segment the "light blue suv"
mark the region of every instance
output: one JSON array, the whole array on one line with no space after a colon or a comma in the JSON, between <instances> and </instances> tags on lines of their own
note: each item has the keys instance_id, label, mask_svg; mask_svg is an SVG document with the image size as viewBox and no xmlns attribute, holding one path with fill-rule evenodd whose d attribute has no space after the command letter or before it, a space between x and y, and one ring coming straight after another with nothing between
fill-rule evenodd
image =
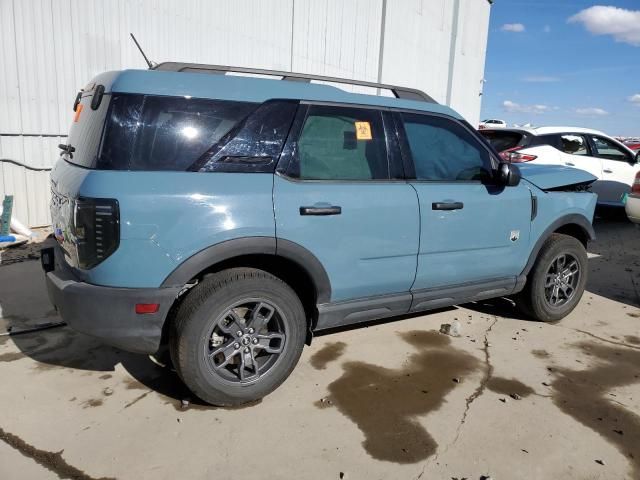
<instances>
[{"instance_id":1,"label":"light blue suv","mask_svg":"<svg viewBox=\"0 0 640 480\"><path fill-rule=\"evenodd\" d=\"M570 313L582 297L587 275L586 243L595 236L591 224L597 197L587 190L595 176L567 167L500 164L498 153L459 115L421 92L399 87L288 73L191 64L165 63L149 71L129 70L100 74L77 95L69 138L52 173L52 215L57 246L41 254L50 299L71 327L128 351L152 354L168 343L175 368L188 387L203 400L218 405L236 405L266 396L287 378L314 332L343 325L509 295L534 319L555 321ZM348 83L391 91L396 98L352 93L308 80ZM283 77L272 79L223 74L230 70Z\"/></svg>"}]
</instances>

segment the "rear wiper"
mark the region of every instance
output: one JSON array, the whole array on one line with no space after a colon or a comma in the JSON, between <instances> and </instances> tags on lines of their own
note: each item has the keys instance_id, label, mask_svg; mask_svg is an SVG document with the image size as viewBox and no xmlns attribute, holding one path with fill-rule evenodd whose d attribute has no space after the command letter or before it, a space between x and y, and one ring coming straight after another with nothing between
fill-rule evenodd
<instances>
[{"instance_id":1,"label":"rear wiper","mask_svg":"<svg viewBox=\"0 0 640 480\"><path fill-rule=\"evenodd\" d=\"M59 144L58 147L59 148L64 152L68 154L70 158L73 158L73 152L75 152L75 147L74 147L70 144ZM61 155L63 154L61 151Z\"/></svg>"}]
</instances>

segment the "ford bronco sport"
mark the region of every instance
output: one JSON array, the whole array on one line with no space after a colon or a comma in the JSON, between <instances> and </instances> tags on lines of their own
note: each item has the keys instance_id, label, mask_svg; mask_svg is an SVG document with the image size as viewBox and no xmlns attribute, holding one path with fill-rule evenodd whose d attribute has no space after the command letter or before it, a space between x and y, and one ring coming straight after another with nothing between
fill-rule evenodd
<instances>
[{"instance_id":1,"label":"ford bronco sport","mask_svg":"<svg viewBox=\"0 0 640 480\"><path fill-rule=\"evenodd\" d=\"M166 63L147 71L129 70L100 74L76 96L71 132L51 175L51 206L56 248L43 250L42 257L49 297L69 326L127 351L151 354L167 343L178 375L199 398L216 405L237 405L268 395L288 377L314 332L343 325L509 295L533 320L556 321L571 312L582 297L587 275L586 242L595 236L591 224L597 197L588 191L593 175L567 167L501 164L498 154L460 115L421 92L399 87L273 71L249 70L282 78L272 79L223 74L232 67ZM390 90L396 98L352 93L307 80L322 80Z\"/></svg>"}]
</instances>

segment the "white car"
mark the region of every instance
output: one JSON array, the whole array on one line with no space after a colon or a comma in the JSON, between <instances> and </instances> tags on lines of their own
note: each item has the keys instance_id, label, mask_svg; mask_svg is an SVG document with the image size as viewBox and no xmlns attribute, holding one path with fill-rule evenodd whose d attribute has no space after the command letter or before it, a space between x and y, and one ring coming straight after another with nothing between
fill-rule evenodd
<instances>
[{"instance_id":1,"label":"white car","mask_svg":"<svg viewBox=\"0 0 640 480\"><path fill-rule=\"evenodd\" d=\"M640 224L640 172L636 174L635 180L630 193L627 198L625 209L626 209L626 213L630 221Z\"/></svg>"},{"instance_id":2,"label":"white car","mask_svg":"<svg viewBox=\"0 0 640 480\"><path fill-rule=\"evenodd\" d=\"M637 174L640 170L640 154L633 151L625 145L601 132L589 129L572 127L538 127L536 128L506 129L483 129L481 132L500 154L502 158L513 163L530 162L540 164L564 165L584 170L599 178L590 189L598 195L598 204L623 207Z\"/></svg>"},{"instance_id":3,"label":"white car","mask_svg":"<svg viewBox=\"0 0 640 480\"><path fill-rule=\"evenodd\" d=\"M502 120L496 119L487 119L482 121L481 121L479 125L479 130L485 129L498 128L506 128L507 126L506 122Z\"/></svg>"}]
</instances>

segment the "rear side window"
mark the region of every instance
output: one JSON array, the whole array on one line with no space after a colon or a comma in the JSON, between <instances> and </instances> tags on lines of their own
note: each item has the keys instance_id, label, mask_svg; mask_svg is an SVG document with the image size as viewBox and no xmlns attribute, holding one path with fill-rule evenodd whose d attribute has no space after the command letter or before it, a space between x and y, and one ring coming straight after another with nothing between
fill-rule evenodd
<instances>
[{"instance_id":1,"label":"rear side window","mask_svg":"<svg viewBox=\"0 0 640 480\"><path fill-rule=\"evenodd\" d=\"M285 142L298 105L297 101L274 100L263 103L242 123L232 130L229 134L210 149L192 166L189 170L236 172L273 172L276 162L279 157Z\"/></svg>"},{"instance_id":2,"label":"rear side window","mask_svg":"<svg viewBox=\"0 0 640 480\"><path fill-rule=\"evenodd\" d=\"M495 149L499 152L514 148L521 145L524 139L524 135L518 132L502 131L494 131L480 130L479 133L484 136Z\"/></svg>"},{"instance_id":3,"label":"rear side window","mask_svg":"<svg viewBox=\"0 0 640 480\"><path fill-rule=\"evenodd\" d=\"M253 103L179 97L170 97L131 95L114 95L107 122L101 153L95 166L100 169L133 170L186 170L236 125L257 107Z\"/></svg>"},{"instance_id":4,"label":"rear side window","mask_svg":"<svg viewBox=\"0 0 640 480\"><path fill-rule=\"evenodd\" d=\"M381 111L370 109L316 105L310 105L297 142L296 154L287 174L293 177L312 180L372 180L389 178L389 166Z\"/></svg>"},{"instance_id":5,"label":"rear side window","mask_svg":"<svg viewBox=\"0 0 640 480\"><path fill-rule=\"evenodd\" d=\"M402 118L407 140L414 166L417 180L442 181L464 181L487 180L491 177L491 163L489 151L461 125L451 120L437 116L402 113Z\"/></svg>"},{"instance_id":6,"label":"rear side window","mask_svg":"<svg viewBox=\"0 0 640 480\"><path fill-rule=\"evenodd\" d=\"M582 135L570 134L559 135L560 139L560 150L565 153L575 155L589 155L586 139Z\"/></svg>"}]
</instances>

